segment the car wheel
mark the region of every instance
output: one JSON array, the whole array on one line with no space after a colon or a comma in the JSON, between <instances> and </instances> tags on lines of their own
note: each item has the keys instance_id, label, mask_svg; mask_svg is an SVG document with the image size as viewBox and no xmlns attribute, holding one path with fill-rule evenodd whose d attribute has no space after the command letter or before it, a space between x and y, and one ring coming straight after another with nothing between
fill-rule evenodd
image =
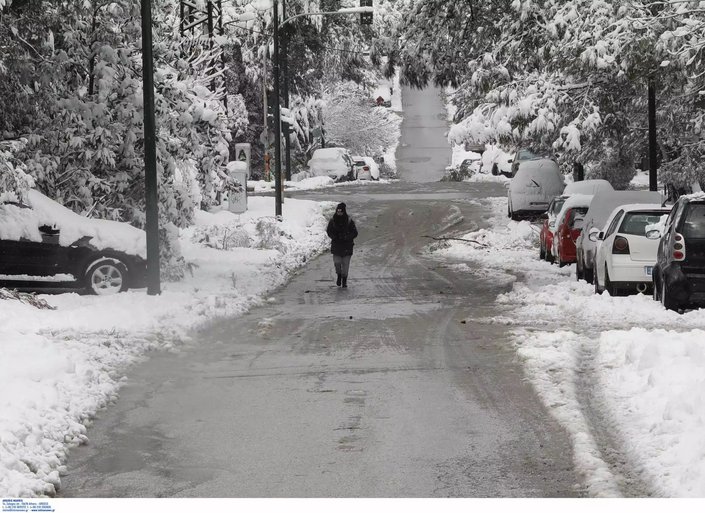
<instances>
[{"instance_id":1,"label":"car wheel","mask_svg":"<svg viewBox=\"0 0 705 513\"><path fill-rule=\"evenodd\" d=\"M585 269L587 268L583 269L583 277L588 284L593 284L594 280L594 271L591 269Z\"/></svg>"},{"instance_id":2,"label":"car wheel","mask_svg":"<svg viewBox=\"0 0 705 513\"><path fill-rule=\"evenodd\" d=\"M555 259L550 248L548 246L546 249L546 261L552 264L554 263Z\"/></svg>"},{"instance_id":3,"label":"car wheel","mask_svg":"<svg viewBox=\"0 0 705 513\"><path fill-rule=\"evenodd\" d=\"M579 281L582 279L583 279L583 275L582 266L581 267L580 262L579 258L576 262L576 280Z\"/></svg>"},{"instance_id":4,"label":"car wheel","mask_svg":"<svg viewBox=\"0 0 705 513\"><path fill-rule=\"evenodd\" d=\"M595 294L601 294L602 290L600 288L599 282L599 278L598 274L594 271L593 280Z\"/></svg>"},{"instance_id":5,"label":"car wheel","mask_svg":"<svg viewBox=\"0 0 705 513\"><path fill-rule=\"evenodd\" d=\"M119 260L112 258L107 258L91 264L86 273L86 277L85 281L88 292L97 295L111 295L128 290L128 270L126 265Z\"/></svg>"},{"instance_id":6,"label":"car wheel","mask_svg":"<svg viewBox=\"0 0 705 513\"><path fill-rule=\"evenodd\" d=\"M661 281L660 299L662 304L667 310L678 311L679 306L671 297L667 287L665 279Z\"/></svg>"},{"instance_id":7,"label":"car wheel","mask_svg":"<svg viewBox=\"0 0 705 513\"><path fill-rule=\"evenodd\" d=\"M539 256L540 260L546 260L546 251L545 246L542 241L540 244L540 252Z\"/></svg>"},{"instance_id":8,"label":"car wheel","mask_svg":"<svg viewBox=\"0 0 705 513\"><path fill-rule=\"evenodd\" d=\"M494 176L498 176L499 174L499 169L497 164L495 163L494 163L491 170L491 174Z\"/></svg>"},{"instance_id":9,"label":"car wheel","mask_svg":"<svg viewBox=\"0 0 705 513\"><path fill-rule=\"evenodd\" d=\"M611 296L616 296L618 291L615 285L611 282L607 266L605 264L605 281L604 288L610 295Z\"/></svg>"}]
</instances>

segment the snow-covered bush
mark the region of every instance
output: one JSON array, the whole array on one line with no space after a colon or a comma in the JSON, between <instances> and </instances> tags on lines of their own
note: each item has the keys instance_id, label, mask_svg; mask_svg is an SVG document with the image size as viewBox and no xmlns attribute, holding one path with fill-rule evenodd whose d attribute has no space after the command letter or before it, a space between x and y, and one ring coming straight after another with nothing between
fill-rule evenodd
<instances>
[{"instance_id":1,"label":"snow-covered bush","mask_svg":"<svg viewBox=\"0 0 705 513\"><path fill-rule=\"evenodd\" d=\"M30 188L34 186L34 181L32 177L26 173L26 169L23 164L15 159L11 152L0 149L0 200L18 200L22 198Z\"/></svg>"},{"instance_id":2,"label":"snow-covered bush","mask_svg":"<svg viewBox=\"0 0 705 513\"><path fill-rule=\"evenodd\" d=\"M256 225L256 239L253 247L260 249L273 249L282 252L286 252L287 245L281 240L293 238L283 230L280 223L274 218L261 218Z\"/></svg>"},{"instance_id":3,"label":"snow-covered bush","mask_svg":"<svg viewBox=\"0 0 705 513\"><path fill-rule=\"evenodd\" d=\"M224 250L228 250L239 247L246 248L253 246L253 240L244 226L237 224L229 224L225 225L209 225L196 228L191 239L192 241L215 249Z\"/></svg>"}]
</instances>

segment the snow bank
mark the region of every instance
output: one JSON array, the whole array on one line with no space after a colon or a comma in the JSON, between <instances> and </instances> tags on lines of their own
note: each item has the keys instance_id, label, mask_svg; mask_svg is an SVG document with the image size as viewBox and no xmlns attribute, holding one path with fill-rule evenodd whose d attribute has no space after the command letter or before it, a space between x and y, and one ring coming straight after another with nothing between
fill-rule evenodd
<instances>
[{"instance_id":1,"label":"snow bank","mask_svg":"<svg viewBox=\"0 0 705 513\"><path fill-rule=\"evenodd\" d=\"M561 269L538 260L537 230L527 223L506 221L506 198L492 198L487 202L492 212L492 228L464 234L463 238L479 241L484 246L453 241L433 248L437 256L470 263L462 269L510 286L512 290L497 297L498 315L484 321L505 324L512 329L517 354L525 367L527 375L548 409L565 427L573 442L575 465L585 478L589 493L594 496L619 496L622 492L618 485L626 474L634 492L671 497L703 497L705 492L705 317L700 309L680 314L666 310L649 296L610 297L606 292L596 296L593 286L575 279L572 266ZM612 450L603 451L604 439L595 430L595 421L618 444L621 455L618 461L608 461ZM597 410L590 419L585 412Z\"/></svg>"}]
</instances>

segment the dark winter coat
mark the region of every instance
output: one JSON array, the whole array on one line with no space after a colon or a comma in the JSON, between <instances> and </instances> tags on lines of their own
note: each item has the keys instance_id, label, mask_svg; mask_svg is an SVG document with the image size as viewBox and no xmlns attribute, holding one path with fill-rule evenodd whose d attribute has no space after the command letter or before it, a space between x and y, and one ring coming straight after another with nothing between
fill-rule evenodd
<instances>
[{"instance_id":1,"label":"dark winter coat","mask_svg":"<svg viewBox=\"0 0 705 513\"><path fill-rule=\"evenodd\" d=\"M354 221L346 215L340 216L334 215L329 222L327 228L327 233L331 240L331 254L338 256L347 256L353 254L354 240L358 234Z\"/></svg>"}]
</instances>

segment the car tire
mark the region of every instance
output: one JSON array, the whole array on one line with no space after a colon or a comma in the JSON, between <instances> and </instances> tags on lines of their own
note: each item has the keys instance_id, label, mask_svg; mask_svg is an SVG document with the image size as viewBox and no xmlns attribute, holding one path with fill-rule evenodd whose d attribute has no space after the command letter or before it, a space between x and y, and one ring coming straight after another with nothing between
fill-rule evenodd
<instances>
[{"instance_id":1,"label":"car tire","mask_svg":"<svg viewBox=\"0 0 705 513\"><path fill-rule=\"evenodd\" d=\"M498 176L500 174L499 171L498 165L495 163L494 163L491 170L491 174L494 176Z\"/></svg>"},{"instance_id":2,"label":"car tire","mask_svg":"<svg viewBox=\"0 0 705 513\"><path fill-rule=\"evenodd\" d=\"M579 281L583 279L583 274L582 267L580 264L580 259L576 260L576 281Z\"/></svg>"},{"instance_id":3,"label":"car tire","mask_svg":"<svg viewBox=\"0 0 705 513\"><path fill-rule=\"evenodd\" d=\"M591 269L583 269L583 279L589 284L593 284L594 280L594 271Z\"/></svg>"},{"instance_id":4,"label":"car tire","mask_svg":"<svg viewBox=\"0 0 705 513\"><path fill-rule=\"evenodd\" d=\"M602 293L602 291L600 288L599 281L599 277L597 273L594 273L593 280L594 290L595 294L599 294L598 295Z\"/></svg>"},{"instance_id":5,"label":"car tire","mask_svg":"<svg viewBox=\"0 0 705 513\"><path fill-rule=\"evenodd\" d=\"M546 250L545 246L542 241L540 244L540 249L539 256L540 260L546 260Z\"/></svg>"},{"instance_id":6,"label":"car tire","mask_svg":"<svg viewBox=\"0 0 705 513\"><path fill-rule=\"evenodd\" d=\"M679 306L671 297L665 280L661 280L660 300L665 309L675 311L677 312L679 310Z\"/></svg>"},{"instance_id":7,"label":"car tire","mask_svg":"<svg viewBox=\"0 0 705 513\"><path fill-rule=\"evenodd\" d=\"M605 281L604 288L609 294L609 295L613 297L618 295L618 290L617 288L610 279L608 269L606 264L605 266Z\"/></svg>"},{"instance_id":8,"label":"car tire","mask_svg":"<svg viewBox=\"0 0 705 513\"><path fill-rule=\"evenodd\" d=\"M126 265L118 259L111 257L106 257L91 264L86 271L85 276L85 283L87 291L91 294L96 295L111 295L128 290L128 269Z\"/></svg>"},{"instance_id":9,"label":"car tire","mask_svg":"<svg viewBox=\"0 0 705 513\"><path fill-rule=\"evenodd\" d=\"M660 294L660 282L658 279L657 274L655 268L652 275L652 296L653 300L659 302L661 301Z\"/></svg>"}]
</instances>

